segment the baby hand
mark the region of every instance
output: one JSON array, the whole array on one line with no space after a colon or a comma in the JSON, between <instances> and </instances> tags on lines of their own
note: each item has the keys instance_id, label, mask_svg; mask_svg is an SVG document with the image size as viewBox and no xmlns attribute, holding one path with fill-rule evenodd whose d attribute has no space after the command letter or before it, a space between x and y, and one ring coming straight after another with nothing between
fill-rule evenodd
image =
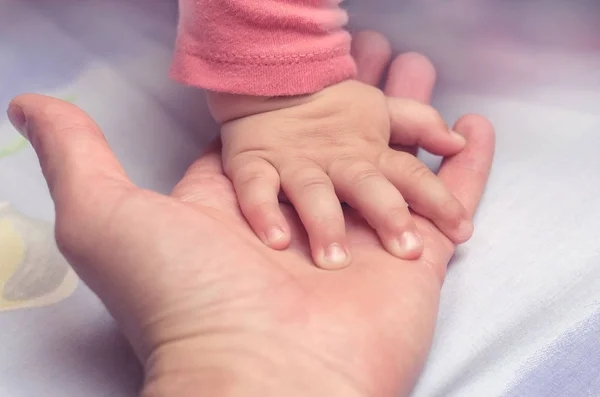
<instances>
[{"instance_id":1,"label":"baby hand","mask_svg":"<svg viewBox=\"0 0 600 397\"><path fill-rule=\"evenodd\" d=\"M261 98L209 93L209 104L214 117L222 124L223 163L225 172L233 182L242 212L257 235L271 248L282 249L289 245L290 229L279 207L278 194L282 191L293 205L308 233L313 258L318 266L329 269L343 267L349 264L350 256L346 241L344 217L340 201L345 202L359 212L377 232L383 245L391 254L404 259L416 259L422 254L423 244L408 207L429 219L455 243L465 242L472 235L472 225L463 206L431 171L414 156L389 148L391 134L396 142L419 146L435 154L450 155L461 151L466 141L459 135L450 131L439 114L431 107L409 99L387 98L379 89L351 80L332 86L312 95L286 98Z\"/></svg>"}]
</instances>

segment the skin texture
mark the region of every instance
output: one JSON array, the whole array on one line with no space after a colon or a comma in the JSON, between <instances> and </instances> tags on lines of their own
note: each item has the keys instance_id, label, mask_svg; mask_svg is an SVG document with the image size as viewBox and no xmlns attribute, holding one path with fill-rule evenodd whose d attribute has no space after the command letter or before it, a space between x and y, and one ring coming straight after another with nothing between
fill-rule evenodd
<instances>
[{"instance_id":1,"label":"skin texture","mask_svg":"<svg viewBox=\"0 0 600 397\"><path fill-rule=\"evenodd\" d=\"M388 397L407 396L414 385L430 348L444 273L456 246L429 220L414 214L415 224L426 244L419 260L405 261L389 254L381 245L378 236L355 211L345 208L348 244L353 254L352 265L338 271L326 271L312 265L310 246L297 216L289 204L279 206L293 232L289 250L274 251L258 240L239 209L232 184L223 173L218 147L212 148L190 168L169 197L140 189L130 183L94 121L73 105L43 96L25 95L12 100L8 117L30 140L38 156L56 207L56 237L61 250L85 282L97 293L127 335L147 371L142 396L209 396L351 396ZM465 116L453 127L467 139L466 149L444 161L438 176L472 216L482 195L492 161L494 135L491 125L480 116ZM404 54L392 63L386 94L426 100L433 85L434 71L428 60L417 54ZM383 38L373 33L361 33L354 52L360 56L365 47L379 48L364 65L359 59L359 79L370 84L378 82L390 54ZM401 84L405 76L411 76L411 85Z\"/></svg>"},{"instance_id":2,"label":"skin texture","mask_svg":"<svg viewBox=\"0 0 600 397\"><path fill-rule=\"evenodd\" d=\"M310 95L298 97L253 97L211 92L208 96L212 114L221 125L222 154L225 174L232 180L242 212L257 235L269 246L276 249L287 248L291 237L290 227L279 207L279 194L281 190L295 208L308 234L313 258L317 265L326 269L336 269L350 264L351 256L347 243L343 211L340 201L348 204L359 212L377 232L383 245L390 253L403 259L416 259L422 254L423 242L408 207L431 220L455 243L462 243L470 239L473 229L466 210L436 176L421 162L408 152L391 149L390 143L421 147L437 155L454 155L464 148L465 140L460 134L453 133L436 110L421 101L408 98L387 97L380 89L356 80L347 80Z\"/></svg>"}]
</instances>

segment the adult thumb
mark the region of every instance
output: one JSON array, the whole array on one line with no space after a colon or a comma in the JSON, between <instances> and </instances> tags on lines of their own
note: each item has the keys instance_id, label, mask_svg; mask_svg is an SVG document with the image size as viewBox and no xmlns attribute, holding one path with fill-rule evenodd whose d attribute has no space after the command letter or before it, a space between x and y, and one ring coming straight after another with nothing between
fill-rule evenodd
<instances>
[{"instance_id":1,"label":"adult thumb","mask_svg":"<svg viewBox=\"0 0 600 397\"><path fill-rule=\"evenodd\" d=\"M136 189L127 177L122 167L113 153L99 128L89 116L75 106L64 101L44 96L31 94L17 97L11 101L7 112L12 124L30 141L37 155L55 205L56 215L56 239L62 252L72 264L89 253L97 243L97 236L105 232L107 221L125 195Z\"/></svg>"},{"instance_id":2,"label":"adult thumb","mask_svg":"<svg viewBox=\"0 0 600 397\"><path fill-rule=\"evenodd\" d=\"M7 111L11 123L32 145L39 159L42 170L57 208L72 203L73 199L80 200L82 193L89 195L99 191L105 191L107 186L116 187L132 186L126 175L99 128L91 118L77 107L64 101L41 95L28 94L19 96L12 100Z\"/></svg>"}]
</instances>

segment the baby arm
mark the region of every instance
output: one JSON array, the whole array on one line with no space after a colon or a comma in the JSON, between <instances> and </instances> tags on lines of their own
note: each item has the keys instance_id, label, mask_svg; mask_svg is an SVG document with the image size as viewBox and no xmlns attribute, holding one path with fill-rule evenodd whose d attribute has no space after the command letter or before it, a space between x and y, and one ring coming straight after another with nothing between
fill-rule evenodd
<instances>
[{"instance_id":1,"label":"baby arm","mask_svg":"<svg viewBox=\"0 0 600 397\"><path fill-rule=\"evenodd\" d=\"M356 67L350 54L350 34L342 28L347 22L347 15L339 6L337 0L180 0L180 21L175 55L171 73L176 80L216 92L264 96L287 96L313 93L354 76Z\"/></svg>"},{"instance_id":2,"label":"baby arm","mask_svg":"<svg viewBox=\"0 0 600 397\"><path fill-rule=\"evenodd\" d=\"M355 66L350 54L350 36L343 28L348 18L336 0L182 0L180 27L172 75L182 82L208 89L208 99L212 114L222 126L223 162L225 172L233 182L242 212L257 235L268 245L277 249L285 248L290 242L290 229L278 206L278 193L282 190L294 206L308 234L314 261L323 268L339 268L347 265L350 261L340 200L358 210L378 233L385 248L398 257L409 259L420 257L424 245L407 206L429 218L454 242L463 242L470 237L472 227L462 206L427 168L413 156L389 148L390 138L409 144L417 144L437 154L447 155L461 151L465 141L450 132L439 114L429 106L410 100L386 98L381 91L354 80Z\"/></svg>"}]
</instances>

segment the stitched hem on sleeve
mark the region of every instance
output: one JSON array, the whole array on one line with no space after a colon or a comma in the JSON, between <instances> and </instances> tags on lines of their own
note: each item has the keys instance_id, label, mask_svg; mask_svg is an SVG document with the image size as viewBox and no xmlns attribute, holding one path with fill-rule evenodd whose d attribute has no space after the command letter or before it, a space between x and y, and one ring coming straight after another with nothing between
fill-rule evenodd
<instances>
[{"instance_id":1,"label":"stitched hem on sleeve","mask_svg":"<svg viewBox=\"0 0 600 397\"><path fill-rule=\"evenodd\" d=\"M350 54L344 53L327 57L318 57L310 59L297 59L287 62L228 62L215 59L207 59L183 50L177 50L170 71L170 76L175 80L188 85L195 86L218 92L260 96L286 96L310 94L356 76L356 66Z\"/></svg>"}]
</instances>

